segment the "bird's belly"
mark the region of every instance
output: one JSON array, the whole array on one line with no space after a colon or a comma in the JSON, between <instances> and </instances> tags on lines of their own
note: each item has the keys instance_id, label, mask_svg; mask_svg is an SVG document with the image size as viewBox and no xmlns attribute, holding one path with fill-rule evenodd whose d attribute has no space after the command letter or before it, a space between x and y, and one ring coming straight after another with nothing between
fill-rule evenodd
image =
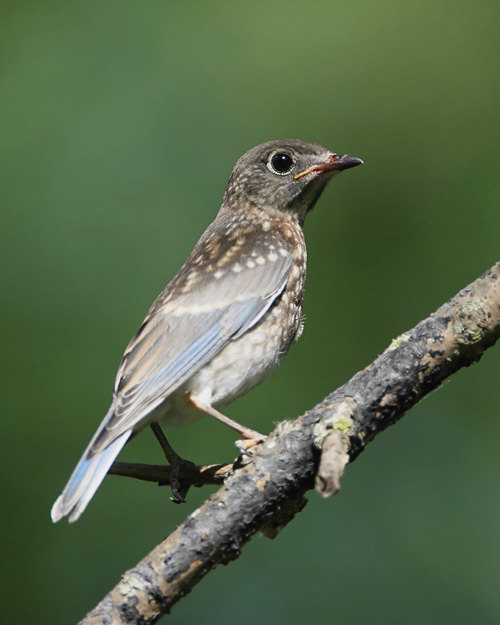
<instances>
[{"instance_id":1,"label":"bird's belly","mask_svg":"<svg viewBox=\"0 0 500 625\"><path fill-rule=\"evenodd\" d=\"M301 322L301 301L294 302L291 306L289 300L284 308L279 305L272 308L260 323L237 339L228 343L220 352L201 368L184 384L171 395L166 400L155 412L154 419L169 425L182 426L197 420L205 415L194 408L188 399L188 393L193 393L214 407L219 407L230 403L270 377L280 364L292 344L300 335L302 327ZM277 323L277 318L281 319L283 323Z\"/></svg>"},{"instance_id":2,"label":"bird's belly","mask_svg":"<svg viewBox=\"0 0 500 625\"><path fill-rule=\"evenodd\" d=\"M202 393L207 396L207 389L210 389L210 403L214 406L222 406L228 404L237 398L246 393L268 378L280 364L284 354L280 349L279 341L265 336L260 333L250 333L230 343L193 377L189 385L195 393Z\"/></svg>"},{"instance_id":3,"label":"bird's belly","mask_svg":"<svg viewBox=\"0 0 500 625\"><path fill-rule=\"evenodd\" d=\"M192 393L202 398L213 406L218 407L228 404L240 396L249 391L269 377L279 365L284 355L275 348L274 341L260 342L251 339L247 335L229 344L225 348L191 377L186 383L167 398L165 402L154 411L153 419L171 426L184 426L206 416L189 402L188 393Z\"/></svg>"},{"instance_id":4,"label":"bird's belly","mask_svg":"<svg viewBox=\"0 0 500 625\"><path fill-rule=\"evenodd\" d=\"M282 296L258 324L237 339L231 342L191 379L194 392L203 392L207 397L209 388L211 392L210 402L214 406L224 406L249 391L269 377L278 367L294 341L298 336L301 323L301 298L291 298L286 289Z\"/></svg>"}]
</instances>

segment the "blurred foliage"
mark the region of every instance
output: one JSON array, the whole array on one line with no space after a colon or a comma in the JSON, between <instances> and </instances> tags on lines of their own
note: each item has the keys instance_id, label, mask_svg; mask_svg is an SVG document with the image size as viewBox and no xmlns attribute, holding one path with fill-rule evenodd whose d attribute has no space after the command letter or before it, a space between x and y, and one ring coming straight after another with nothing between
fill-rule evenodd
<instances>
[{"instance_id":1,"label":"blurred foliage","mask_svg":"<svg viewBox=\"0 0 500 625\"><path fill-rule=\"evenodd\" d=\"M346 173L330 187L306 225L310 259L306 301L306 332L271 382L230 407L228 413L258 430L270 430L274 421L300 414L370 361L398 334L408 329L499 259L500 4L493 0L302 2L186 2L111 0L76 2L20 0L0 6L0 161L3 360L1 425L3 526L4 622L76 623L118 579L207 496L209 489L192 492L186 506L171 506L166 490L109 476L82 519L75 526L50 524L49 509L107 408L115 372L123 350L157 293L176 271L217 210L231 167L243 152L264 140L295 136L362 157L366 165ZM298 624L306 621L387 624L499 623L500 477L497 386L500 355L497 347L472 369L462 372L376 441L346 473L340 495L324 502L312 492L307 509L273 542L256 537L237 562L213 572L172 613L177 623L263 622ZM207 418L195 426L168 433L180 454L200 462L234 458L233 434ZM147 431L126 449L120 459L161 462L161 453Z\"/></svg>"}]
</instances>

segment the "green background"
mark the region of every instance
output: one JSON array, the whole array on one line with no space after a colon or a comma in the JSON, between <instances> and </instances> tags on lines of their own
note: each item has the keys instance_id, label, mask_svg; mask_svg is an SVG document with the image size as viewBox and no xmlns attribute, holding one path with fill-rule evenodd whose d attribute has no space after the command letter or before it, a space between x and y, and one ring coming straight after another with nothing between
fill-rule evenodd
<instances>
[{"instance_id":1,"label":"green background","mask_svg":"<svg viewBox=\"0 0 500 625\"><path fill-rule=\"evenodd\" d=\"M186 506L172 506L165 489L109 476L77 525L50 523L49 509L107 408L121 353L156 295L172 277L218 209L229 173L237 158L250 147L272 138L297 137L364 158L365 165L342 175L330 186L306 224L309 255L305 333L272 381L228 408L229 415L259 430L270 431L274 422L300 414L375 358L396 335L406 331L499 259L500 2L380 0L253 2L96 1L67 2L3 1L0 10L0 144L2 344L1 409L3 621L10 623L74 624L144 555L205 499L210 489L191 491ZM500 482L497 347L480 364L457 375L372 444L344 476L340 495L324 501L314 492L306 509L273 541L256 536L238 561L214 571L171 613L175 623L281 623L492 624L500 622ZM195 425L168 433L179 453L198 462L229 461L235 456L234 434L208 418ZM148 431L126 448L120 459L161 462L161 452Z\"/></svg>"}]
</instances>

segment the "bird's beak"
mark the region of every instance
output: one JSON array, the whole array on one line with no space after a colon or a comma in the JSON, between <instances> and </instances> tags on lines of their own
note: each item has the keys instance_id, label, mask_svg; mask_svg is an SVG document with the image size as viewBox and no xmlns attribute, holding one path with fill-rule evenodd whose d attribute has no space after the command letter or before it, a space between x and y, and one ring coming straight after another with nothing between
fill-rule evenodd
<instances>
[{"instance_id":1,"label":"bird's beak","mask_svg":"<svg viewBox=\"0 0 500 625\"><path fill-rule=\"evenodd\" d=\"M313 172L318 173L337 172L363 164L363 160L359 158L346 154L342 155L332 154L327 162L322 164L312 166L300 172L293 177L297 180Z\"/></svg>"}]
</instances>

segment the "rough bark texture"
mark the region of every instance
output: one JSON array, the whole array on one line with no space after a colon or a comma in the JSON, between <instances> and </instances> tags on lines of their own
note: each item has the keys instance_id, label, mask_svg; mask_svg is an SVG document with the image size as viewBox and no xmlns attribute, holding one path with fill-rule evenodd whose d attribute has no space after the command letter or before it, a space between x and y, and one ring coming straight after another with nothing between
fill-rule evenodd
<instances>
[{"instance_id":1,"label":"rough bark texture","mask_svg":"<svg viewBox=\"0 0 500 625\"><path fill-rule=\"evenodd\" d=\"M293 421L281 423L262 445L255 447L251 455L242 457L222 487L134 568L124 574L120 582L80 623L86 624L153 624L163 615L215 566L237 558L243 545L259 530L273 538L305 505L304 493L315 486L326 497L339 489L339 480L347 462L353 461L375 436L402 417L410 408L457 370L478 361L485 350L496 342L500 334L500 262L487 272L414 328L395 339L382 355L307 413Z\"/></svg>"}]
</instances>

